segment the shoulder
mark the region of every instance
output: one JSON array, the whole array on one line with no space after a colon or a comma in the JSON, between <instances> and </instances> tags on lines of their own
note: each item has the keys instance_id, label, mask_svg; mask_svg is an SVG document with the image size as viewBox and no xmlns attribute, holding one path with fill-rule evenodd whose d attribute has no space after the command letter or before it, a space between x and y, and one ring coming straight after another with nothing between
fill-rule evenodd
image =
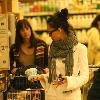
<instances>
[{"instance_id":1,"label":"shoulder","mask_svg":"<svg viewBox=\"0 0 100 100\"><path fill-rule=\"evenodd\" d=\"M92 34L92 33L95 34L93 33L98 33L99 32L97 28L93 27L91 28L87 31L87 34L88 36Z\"/></svg>"},{"instance_id":2,"label":"shoulder","mask_svg":"<svg viewBox=\"0 0 100 100\"><path fill-rule=\"evenodd\" d=\"M79 42L76 46L79 48L87 48L84 44L80 43Z\"/></svg>"},{"instance_id":3,"label":"shoulder","mask_svg":"<svg viewBox=\"0 0 100 100\"><path fill-rule=\"evenodd\" d=\"M87 48L84 44L80 43L78 43L74 48L74 50L79 52L83 51L87 52Z\"/></svg>"},{"instance_id":4,"label":"shoulder","mask_svg":"<svg viewBox=\"0 0 100 100\"><path fill-rule=\"evenodd\" d=\"M97 31L97 28L95 27L93 27L88 30L89 31Z\"/></svg>"},{"instance_id":5,"label":"shoulder","mask_svg":"<svg viewBox=\"0 0 100 100\"><path fill-rule=\"evenodd\" d=\"M36 39L36 45L39 46L47 46L46 42L44 42L44 41L40 39Z\"/></svg>"}]
</instances>

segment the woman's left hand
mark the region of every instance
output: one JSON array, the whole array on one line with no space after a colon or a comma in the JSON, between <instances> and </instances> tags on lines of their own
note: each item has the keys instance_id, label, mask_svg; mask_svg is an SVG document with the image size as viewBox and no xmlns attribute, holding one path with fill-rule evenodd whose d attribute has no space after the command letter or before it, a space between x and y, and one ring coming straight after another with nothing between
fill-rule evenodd
<instances>
[{"instance_id":1,"label":"woman's left hand","mask_svg":"<svg viewBox=\"0 0 100 100\"><path fill-rule=\"evenodd\" d=\"M40 74L36 75L32 75L28 77L28 80L33 82L36 81L44 79L43 75L38 75Z\"/></svg>"},{"instance_id":2,"label":"woman's left hand","mask_svg":"<svg viewBox=\"0 0 100 100\"><path fill-rule=\"evenodd\" d=\"M58 80L55 80L53 83L53 85L57 86L56 87L56 88L60 85L65 84L63 83L67 83L67 77L66 76L62 76L62 78Z\"/></svg>"}]
</instances>

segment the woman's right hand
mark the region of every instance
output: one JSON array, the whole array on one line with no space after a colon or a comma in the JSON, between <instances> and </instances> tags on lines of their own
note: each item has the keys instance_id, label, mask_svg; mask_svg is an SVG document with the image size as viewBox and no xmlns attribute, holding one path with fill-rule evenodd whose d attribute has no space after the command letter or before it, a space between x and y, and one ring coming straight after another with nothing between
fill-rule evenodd
<instances>
[{"instance_id":1,"label":"woman's right hand","mask_svg":"<svg viewBox=\"0 0 100 100\"><path fill-rule=\"evenodd\" d=\"M61 85L65 83L67 83L67 77L66 76L62 76L60 80L55 80L53 83L53 85L57 86L56 87L56 88Z\"/></svg>"}]
</instances>

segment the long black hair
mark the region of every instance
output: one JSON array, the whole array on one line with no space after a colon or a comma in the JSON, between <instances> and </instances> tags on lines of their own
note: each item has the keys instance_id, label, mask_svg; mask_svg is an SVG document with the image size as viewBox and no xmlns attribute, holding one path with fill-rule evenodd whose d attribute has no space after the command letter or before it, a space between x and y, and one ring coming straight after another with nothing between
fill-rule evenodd
<instances>
[{"instance_id":1,"label":"long black hair","mask_svg":"<svg viewBox=\"0 0 100 100\"><path fill-rule=\"evenodd\" d=\"M91 25L91 27L94 27L98 29L98 23L96 22L100 21L100 14L96 16Z\"/></svg>"},{"instance_id":2,"label":"long black hair","mask_svg":"<svg viewBox=\"0 0 100 100\"><path fill-rule=\"evenodd\" d=\"M18 22L16 24L16 31L15 42L15 46L18 52L20 48L22 43L23 43L23 39L20 32L23 28L25 28L29 27L31 31L30 43L30 47L34 47L34 45L35 37L31 26L29 22L25 19L20 19L22 20L18 20Z\"/></svg>"},{"instance_id":3,"label":"long black hair","mask_svg":"<svg viewBox=\"0 0 100 100\"><path fill-rule=\"evenodd\" d=\"M56 29L61 28L68 34L71 33L68 31L73 30L73 28L68 22L68 12L67 8L65 8L63 9L62 10L57 12L52 16L50 16L47 20L47 25L48 23L51 27Z\"/></svg>"}]
</instances>

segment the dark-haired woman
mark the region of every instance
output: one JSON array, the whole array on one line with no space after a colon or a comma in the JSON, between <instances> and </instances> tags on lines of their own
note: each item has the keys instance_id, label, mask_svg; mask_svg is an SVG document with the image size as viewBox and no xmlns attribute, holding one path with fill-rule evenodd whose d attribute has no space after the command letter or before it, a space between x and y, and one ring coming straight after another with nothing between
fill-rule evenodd
<instances>
[{"instance_id":1,"label":"dark-haired woman","mask_svg":"<svg viewBox=\"0 0 100 100\"><path fill-rule=\"evenodd\" d=\"M100 15L97 15L93 21L91 25L91 27L88 31L87 33L88 37L88 58L89 64L97 64L95 65L100 64Z\"/></svg>"},{"instance_id":2,"label":"dark-haired woman","mask_svg":"<svg viewBox=\"0 0 100 100\"><path fill-rule=\"evenodd\" d=\"M19 19L16 25L16 31L15 44L12 45L10 49L10 64L11 68L10 69L11 73L18 76L23 75L25 75L25 71L30 68L35 67L37 67L38 68L40 73L45 73L45 69L48 65L48 47L44 41L40 40L35 38L34 33L31 26L30 27L30 23L25 19L21 19L20 21ZM39 83L37 82L36 81L32 87L33 88L41 88L41 85L36 83ZM23 88L22 87L21 87L19 89ZM23 86L24 89L25 86ZM18 88L18 87L15 88L18 89ZM43 100L45 99L40 99ZM28 88L30 88L29 86Z\"/></svg>"},{"instance_id":3,"label":"dark-haired woman","mask_svg":"<svg viewBox=\"0 0 100 100\"><path fill-rule=\"evenodd\" d=\"M16 31L15 44L12 45L10 49L10 59L11 73L13 74L17 74L16 71L19 67L32 66L30 65L34 66L35 66L35 65L43 68L47 67L48 63L48 48L45 42L41 40L35 38L34 34L31 27L29 23L26 19L21 19L23 20L19 20L16 25ZM24 71L24 68L23 69Z\"/></svg>"},{"instance_id":4,"label":"dark-haired woman","mask_svg":"<svg viewBox=\"0 0 100 100\"><path fill-rule=\"evenodd\" d=\"M49 61L48 65L49 71L47 74L43 74L39 77L37 76L38 80L40 78L42 84L46 92L45 94L46 100L82 100L81 97L81 92L80 87L85 84L88 80L89 74L88 64L87 53L87 47L77 41L77 39L71 27L68 22L68 11L66 8L56 13L47 20L47 29L48 33L51 37L53 41L52 41L49 52Z\"/></svg>"}]
</instances>

